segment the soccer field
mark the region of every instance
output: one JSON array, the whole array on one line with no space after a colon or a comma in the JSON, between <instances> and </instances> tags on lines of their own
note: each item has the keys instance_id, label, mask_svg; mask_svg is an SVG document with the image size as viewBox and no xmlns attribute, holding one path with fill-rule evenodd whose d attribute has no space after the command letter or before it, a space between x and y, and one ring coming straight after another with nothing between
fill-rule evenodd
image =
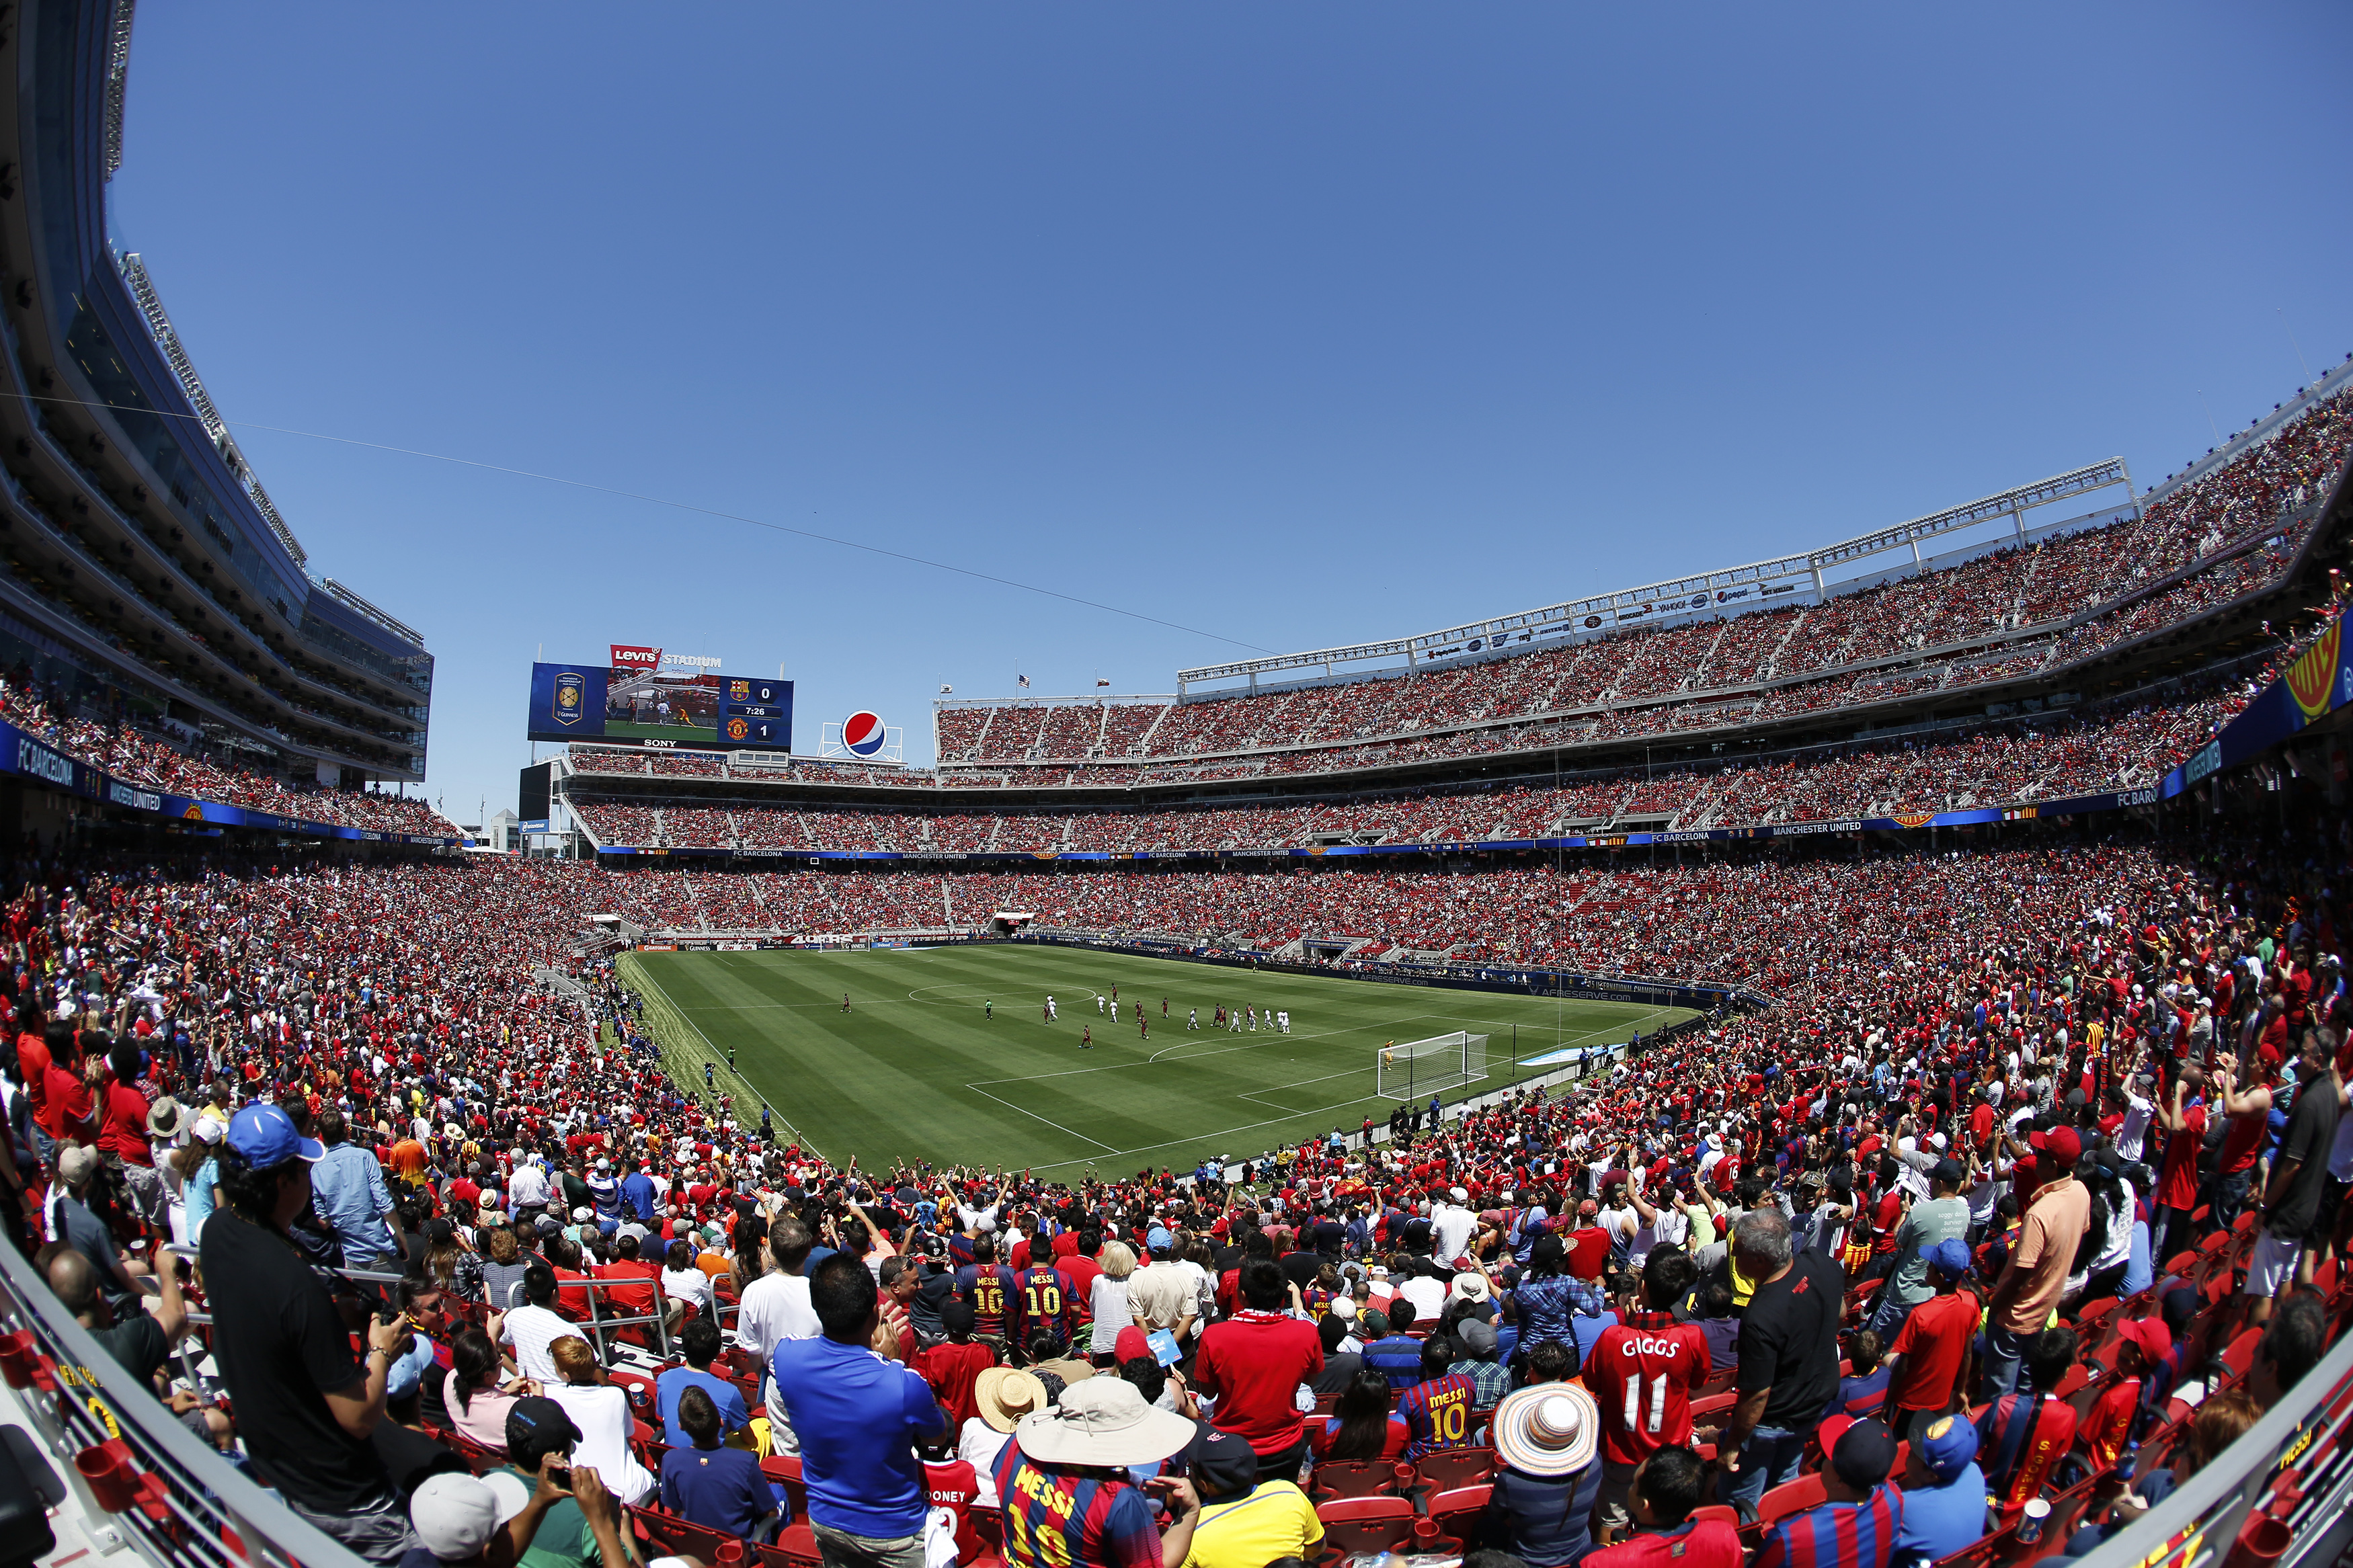
<instances>
[{"instance_id":1,"label":"soccer field","mask_svg":"<svg viewBox=\"0 0 2353 1568\"><path fill-rule=\"evenodd\" d=\"M1619 1044L1690 1016L1686 1010L1402 985L1336 977L1273 973L1079 949L992 945L908 950L642 953L624 956L626 982L648 993L647 1023L659 1039L663 1002L685 1021L688 1052L707 1050L746 1124L756 1124L763 1099L804 1142L837 1163L854 1154L869 1167L906 1160L1033 1168L1059 1179L1166 1165L1185 1170L1205 1156L1249 1157L1288 1141L1387 1117L1395 1101L1376 1097L1376 1055L1380 1047L1462 1030L1488 1033L1486 1092L1524 1079L1558 1068L1531 1061L1570 1048ZM1217 1005L1290 1011L1291 1033L1213 1030ZM1115 985L1124 1019L1097 1011ZM1138 1037L1135 1002L1145 1004L1150 1037ZM1047 994L1056 997L1059 1022L1041 1021ZM724 1057L733 1047L739 1076L731 1086ZM1083 1026L1092 1026L1095 1048L1081 1049ZM1184 1028L1196 1006L1202 1028Z\"/></svg>"}]
</instances>

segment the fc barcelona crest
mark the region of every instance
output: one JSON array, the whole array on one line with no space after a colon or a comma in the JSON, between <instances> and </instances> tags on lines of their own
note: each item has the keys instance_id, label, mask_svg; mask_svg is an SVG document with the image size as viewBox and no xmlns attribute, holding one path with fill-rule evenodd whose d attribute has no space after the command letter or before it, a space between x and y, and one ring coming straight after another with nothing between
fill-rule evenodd
<instances>
[{"instance_id":1,"label":"fc barcelona crest","mask_svg":"<svg viewBox=\"0 0 2353 1568\"><path fill-rule=\"evenodd\" d=\"M554 684L552 718L556 724L567 727L576 725L582 721L586 691L585 678L577 673L566 671L556 675Z\"/></svg>"},{"instance_id":2,"label":"fc barcelona crest","mask_svg":"<svg viewBox=\"0 0 2353 1568\"><path fill-rule=\"evenodd\" d=\"M750 681L746 679L732 679L728 685L728 695L730 701L744 702L750 700Z\"/></svg>"}]
</instances>

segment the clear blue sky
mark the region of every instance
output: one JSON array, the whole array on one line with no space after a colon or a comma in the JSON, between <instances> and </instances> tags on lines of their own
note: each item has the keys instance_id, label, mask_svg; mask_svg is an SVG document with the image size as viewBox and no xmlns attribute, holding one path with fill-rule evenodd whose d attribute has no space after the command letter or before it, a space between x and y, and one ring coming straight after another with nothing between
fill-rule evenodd
<instances>
[{"instance_id":1,"label":"clear blue sky","mask_svg":"<svg viewBox=\"0 0 2353 1568\"><path fill-rule=\"evenodd\" d=\"M853 537L1143 611L1198 636L739 524L473 468L250 429L238 437L318 568L422 628L438 659L428 786L461 821L513 801L530 662L642 641L797 679L797 746L860 705L908 729L910 761L929 761L929 702L943 679L962 696L1032 693L1168 691L1179 666L1404 633L1815 544L2120 452L2146 484L2214 443L2199 394L2226 432L2286 395L2352 345L2352 11L2340 5L1778 8L1535 5L291 6L215 2L140 8L115 208L226 416L564 476Z\"/></svg>"}]
</instances>

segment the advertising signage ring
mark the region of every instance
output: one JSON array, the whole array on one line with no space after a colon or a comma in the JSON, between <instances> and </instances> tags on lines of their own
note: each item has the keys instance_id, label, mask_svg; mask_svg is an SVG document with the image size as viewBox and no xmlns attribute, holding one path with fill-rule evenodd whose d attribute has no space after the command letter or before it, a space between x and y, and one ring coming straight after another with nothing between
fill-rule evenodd
<instances>
[{"instance_id":1,"label":"advertising signage ring","mask_svg":"<svg viewBox=\"0 0 2353 1568\"><path fill-rule=\"evenodd\" d=\"M649 748L791 750L793 687L790 681L756 678L730 678L717 672L664 668L659 649L611 646L612 665L534 663L527 731L530 739L562 742L576 741ZM630 654L655 663L624 662Z\"/></svg>"}]
</instances>

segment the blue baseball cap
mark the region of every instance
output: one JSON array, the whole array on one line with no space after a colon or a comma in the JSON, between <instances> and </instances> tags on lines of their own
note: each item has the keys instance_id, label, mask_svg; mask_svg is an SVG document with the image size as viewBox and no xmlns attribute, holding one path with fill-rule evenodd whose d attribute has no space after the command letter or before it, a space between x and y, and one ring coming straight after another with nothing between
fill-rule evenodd
<instances>
[{"instance_id":1,"label":"blue baseball cap","mask_svg":"<svg viewBox=\"0 0 2353 1568\"><path fill-rule=\"evenodd\" d=\"M1926 1262L1950 1280L1957 1282L1966 1278L1973 1262L1972 1253L1965 1242L1957 1238L1947 1238L1926 1249Z\"/></svg>"},{"instance_id":2,"label":"blue baseball cap","mask_svg":"<svg viewBox=\"0 0 2353 1568\"><path fill-rule=\"evenodd\" d=\"M1174 1246L1174 1238L1171 1233L1162 1226L1153 1226L1147 1235L1146 1243L1147 1251L1159 1252L1170 1250Z\"/></svg>"},{"instance_id":3,"label":"blue baseball cap","mask_svg":"<svg viewBox=\"0 0 2353 1568\"><path fill-rule=\"evenodd\" d=\"M255 1103L235 1112L225 1138L227 1145L240 1155L254 1171L270 1170L296 1157L314 1163L325 1153L323 1144L301 1135L290 1115L279 1106Z\"/></svg>"},{"instance_id":4,"label":"blue baseball cap","mask_svg":"<svg viewBox=\"0 0 2353 1568\"><path fill-rule=\"evenodd\" d=\"M1939 1483L1947 1484L1957 1479L1979 1452L1979 1437L1976 1426L1964 1415L1947 1415L1938 1417L1922 1431L1915 1441L1926 1466Z\"/></svg>"}]
</instances>

